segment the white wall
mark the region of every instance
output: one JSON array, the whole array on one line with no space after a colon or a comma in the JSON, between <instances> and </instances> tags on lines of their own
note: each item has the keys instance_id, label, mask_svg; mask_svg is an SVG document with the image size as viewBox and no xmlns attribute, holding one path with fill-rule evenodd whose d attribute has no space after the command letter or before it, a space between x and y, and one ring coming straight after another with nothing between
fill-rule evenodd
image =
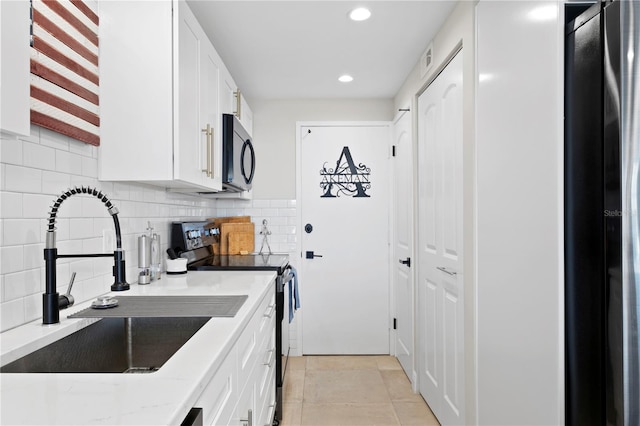
<instances>
[{"instance_id":1,"label":"white wall","mask_svg":"<svg viewBox=\"0 0 640 426\"><path fill-rule=\"evenodd\" d=\"M391 99L364 99L360 100L344 99L330 99L322 100L298 99L294 100L251 100L251 106L254 113L253 136L257 160L253 199L283 199L288 200L296 198L296 121L387 121L393 119L393 103Z\"/></svg>"},{"instance_id":2,"label":"white wall","mask_svg":"<svg viewBox=\"0 0 640 426\"><path fill-rule=\"evenodd\" d=\"M553 1L522 1L518 2L480 1L477 7L477 66L479 78L476 109L477 125L477 313L478 423L482 425L556 425L564 423L563 322L563 269L562 188L563 116L562 103L563 31L562 3Z\"/></svg>"}]
</instances>

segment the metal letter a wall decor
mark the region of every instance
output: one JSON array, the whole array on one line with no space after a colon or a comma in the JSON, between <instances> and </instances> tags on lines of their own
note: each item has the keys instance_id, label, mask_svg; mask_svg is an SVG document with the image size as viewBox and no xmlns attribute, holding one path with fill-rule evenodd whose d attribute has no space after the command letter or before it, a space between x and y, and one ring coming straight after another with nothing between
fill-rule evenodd
<instances>
[{"instance_id":1,"label":"metal letter a wall decor","mask_svg":"<svg viewBox=\"0 0 640 426\"><path fill-rule=\"evenodd\" d=\"M333 198L338 197L342 194L356 198L367 198L371 196L365 192L372 187L369 179L371 169L361 163L356 166L353 160L349 147L344 146L340 156L336 163L335 169L327 168L326 163L320 171L321 179L320 186L325 193L320 198Z\"/></svg>"}]
</instances>

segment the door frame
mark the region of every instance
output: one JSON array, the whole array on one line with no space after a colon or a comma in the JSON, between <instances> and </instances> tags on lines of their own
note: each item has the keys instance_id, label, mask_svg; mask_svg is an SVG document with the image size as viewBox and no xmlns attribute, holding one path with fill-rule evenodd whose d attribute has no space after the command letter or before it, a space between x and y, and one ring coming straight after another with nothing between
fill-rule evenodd
<instances>
[{"instance_id":1,"label":"door frame","mask_svg":"<svg viewBox=\"0 0 640 426\"><path fill-rule=\"evenodd\" d=\"M296 339L298 343L296 349L289 354L293 356L302 356L303 341L304 313L304 265L302 253L302 240L301 233L304 228L302 221L301 208L297 203L301 198L301 131L302 127L369 127L376 126L393 128L393 121L296 121L296 221L298 232L298 236L296 240L296 251L299 255L300 260L298 273L301 284L299 289L301 302L301 310L302 314L296 317L297 326L295 328ZM392 293L394 289L392 282L392 268L390 267L388 272L389 292L390 296L389 301L389 317L387 320L389 327L389 354L394 353L392 345L393 320L395 299ZM391 246L392 244L392 213L388 218L388 227L389 231L387 236L388 254L388 260L390 266L391 264L393 251ZM389 194L392 193L392 184L394 177L393 167L390 166L390 177L389 182L387 182ZM388 157L391 158L391 152L392 138L389 139L388 146ZM394 197L389 197L388 204L389 211L391 212L393 205L392 201Z\"/></svg>"}]
</instances>

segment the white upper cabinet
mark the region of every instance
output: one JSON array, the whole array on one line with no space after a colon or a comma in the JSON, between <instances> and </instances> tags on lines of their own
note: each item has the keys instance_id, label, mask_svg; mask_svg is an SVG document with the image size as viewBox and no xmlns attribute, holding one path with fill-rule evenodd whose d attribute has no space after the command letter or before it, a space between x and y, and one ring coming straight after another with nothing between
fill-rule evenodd
<instances>
[{"instance_id":1,"label":"white upper cabinet","mask_svg":"<svg viewBox=\"0 0 640 426\"><path fill-rule=\"evenodd\" d=\"M239 108L237 109L236 114L245 129L246 129L250 136L252 136L253 120L253 113L250 107L245 98L241 93L242 92L237 92L237 96L239 96L239 103L236 98Z\"/></svg>"},{"instance_id":2,"label":"white upper cabinet","mask_svg":"<svg viewBox=\"0 0 640 426\"><path fill-rule=\"evenodd\" d=\"M220 66L215 50L188 6L183 2L177 2L177 14L174 6L174 28L178 27L178 33L174 40L174 81L176 90L174 99L177 99L177 106L174 111L174 146L174 173L178 179L185 180L210 189L219 190L222 185L221 179L222 153L220 138L216 137L221 125L218 103L219 99L218 83Z\"/></svg>"},{"instance_id":3,"label":"white upper cabinet","mask_svg":"<svg viewBox=\"0 0 640 426\"><path fill-rule=\"evenodd\" d=\"M232 114L239 118L240 121L251 137L252 136L253 120L253 114L245 98L229 73L225 68L223 72L221 72L221 112L227 114Z\"/></svg>"},{"instance_id":4,"label":"white upper cabinet","mask_svg":"<svg viewBox=\"0 0 640 426\"><path fill-rule=\"evenodd\" d=\"M0 63L0 130L21 135L30 135L29 81L30 77L29 62L29 53L30 47L29 40L30 14L28 1L0 1L0 50L1 54Z\"/></svg>"},{"instance_id":5,"label":"white upper cabinet","mask_svg":"<svg viewBox=\"0 0 640 426\"><path fill-rule=\"evenodd\" d=\"M103 180L124 181L139 181L185 191L218 191L222 189L221 114L224 110L226 88L221 75L229 74L214 48L185 1L155 1L151 2L100 2L100 62L101 144L99 158L99 178Z\"/></svg>"}]
</instances>

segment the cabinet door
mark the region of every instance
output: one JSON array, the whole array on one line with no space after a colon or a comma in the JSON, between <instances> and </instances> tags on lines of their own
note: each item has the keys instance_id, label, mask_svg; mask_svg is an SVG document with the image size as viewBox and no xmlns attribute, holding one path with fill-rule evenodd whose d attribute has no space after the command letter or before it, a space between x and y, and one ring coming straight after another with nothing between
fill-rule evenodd
<instances>
[{"instance_id":1,"label":"cabinet door","mask_svg":"<svg viewBox=\"0 0 640 426\"><path fill-rule=\"evenodd\" d=\"M173 158L172 47L172 5L171 1L137 2L103 1L99 5L101 23L99 27L100 51L100 121L101 143L99 150L99 179L113 181L143 181L170 186L173 181ZM140 22L145 23L142 30Z\"/></svg>"},{"instance_id":2,"label":"cabinet door","mask_svg":"<svg viewBox=\"0 0 640 426\"><path fill-rule=\"evenodd\" d=\"M197 20L185 2L179 1L177 5L177 23L173 23L177 29L177 46L174 38L174 62L176 83L174 88L177 104L174 113L174 171L176 179L207 188L213 187L211 155L213 156L212 137L209 133L213 123L205 123L210 115L217 113L217 105L208 103L206 91L213 85L217 87L217 68L208 61L207 45L210 44Z\"/></svg>"},{"instance_id":3,"label":"cabinet door","mask_svg":"<svg viewBox=\"0 0 640 426\"><path fill-rule=\"evenodd\" d=\"M204 160L202 165L204 170L207 170L205 177L206 186L218 189L222 189L222 132L221 117L219 101L219 90L220 66L217 60L217 54L212 44L206 39L202 45L202 53L201 57L202 63L201 71L202 89L200 95L201 115L202 131L210 127L210 140L207 140L206 135L204 140L205 144L201 156Z\"/></svg>"},{"instance_id":4,"label":"cabinet door","mask_svg":"<svg viewBox=\"0 0 640 426\"><path fill-rule=\"evenodd\" d=\"M228 71L223 65L222 67L220 83L220 87L221 113L231 114L235 114L237 110L236 94L237 87L233 79Z\"/></svg>"},{"instance_id":5,"label":"cabinet door","mask_svg":"<svg viewBox=\"0 0 640 426\"><path fill-rule=\"evenodd\" d=\"M0 35L2 56L0 62L0 87L2 87L2 95L0 101L0 128L11 133L26 135L30 135L29 86L29 2L24 1L18 2L1 1L0 6Z\"/></svg>"},{"instance_id":6,"label":"cabinet door","mask_svg":"<svg viewBox=\"0 0 640 426\"><path fill-rule=\"evenodd\" d=\"M247 131L250 136L252 136L253 124L253 113L251 109L244 96L241 95L241 101L240 99L241 109L240 120L243 126Z\"/></svg>"}]
</instances>

